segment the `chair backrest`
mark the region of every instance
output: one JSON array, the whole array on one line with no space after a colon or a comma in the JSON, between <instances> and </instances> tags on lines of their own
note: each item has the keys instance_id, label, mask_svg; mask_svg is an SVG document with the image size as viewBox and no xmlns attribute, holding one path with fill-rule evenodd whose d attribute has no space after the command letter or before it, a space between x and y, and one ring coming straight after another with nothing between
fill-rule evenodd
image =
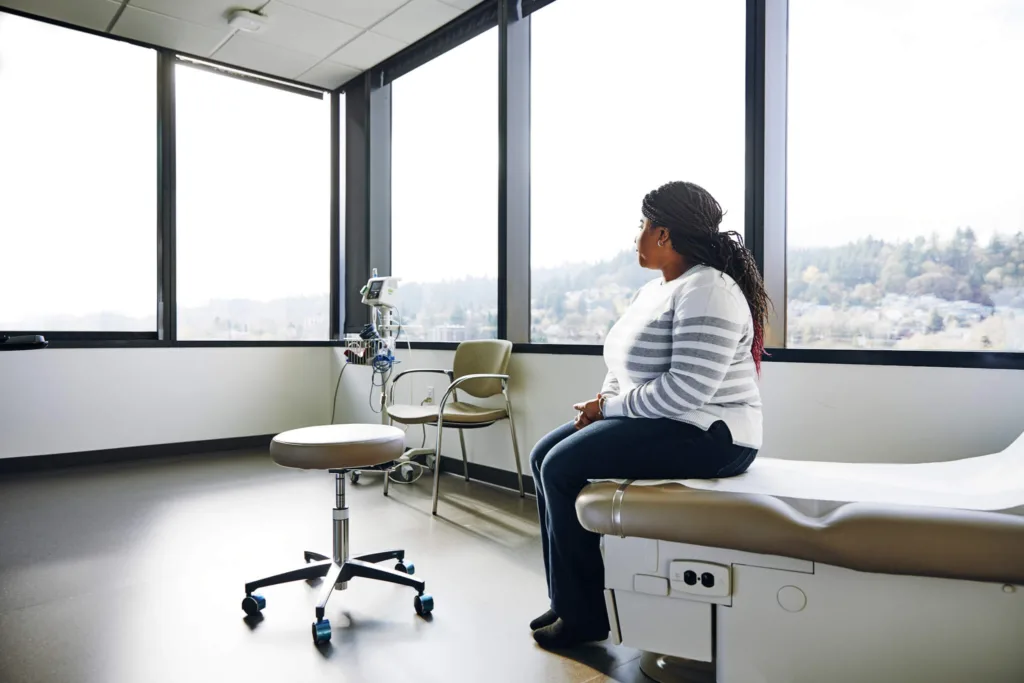
<instances>
[{"instance_id":1,"label":"chair backrest","mask_svg":"<svg viewBox=\"0 0 1024 683\"><path fill-rule=\"evenodd\" d=\"M506 374L512 350L512 343L506 340L479 340L462 342L457 347L453 365L454 379L473 374ZM468 381L458 387L458 391L463 391L477 398L485 398L499 394L503 388L500 380L485 379Z\"/></svg>"}]
</instances>

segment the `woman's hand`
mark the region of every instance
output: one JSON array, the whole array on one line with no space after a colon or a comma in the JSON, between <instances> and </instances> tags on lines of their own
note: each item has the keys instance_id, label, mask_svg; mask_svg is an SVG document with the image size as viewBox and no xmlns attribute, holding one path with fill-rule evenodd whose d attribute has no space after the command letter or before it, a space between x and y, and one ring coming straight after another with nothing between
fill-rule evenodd
<instances>
[{"instance_id":1,"label":"woman's hand","mask_svg":"<svg viewBox=\"0 0 1024 683\"><path fill-rule=\"evenodd\" d=\"M582 403L578 403L573 406L575 410L579 411L575 423L577 430L582 428L592 423L603 419L601 408L601 396L599 393L597 398Z\"/></svg>"}]
</instances>

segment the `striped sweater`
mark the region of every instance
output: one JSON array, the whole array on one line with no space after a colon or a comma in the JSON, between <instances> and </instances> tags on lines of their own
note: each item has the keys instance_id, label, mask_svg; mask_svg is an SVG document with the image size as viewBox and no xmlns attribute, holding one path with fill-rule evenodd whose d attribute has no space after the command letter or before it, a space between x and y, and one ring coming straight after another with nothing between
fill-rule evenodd
<instances>
[{"instance_id":1,"label":"striped sweater","mask_svg":"<svg viewBox=\"0 0 1024 683\"><path fill-rule=\"evenodd\" d=\"M761 401L751 351L753 324L747 301L735 280L718 270L699 265L669 283L659 278L642 287L619 321L611 329L604 344L604 356L608 371L601 393L606 396L605 417L666 418L682 421L707 430L717 420L725 421L736 444L759 449L762 441Z\"/></svg>"}]
</instances>

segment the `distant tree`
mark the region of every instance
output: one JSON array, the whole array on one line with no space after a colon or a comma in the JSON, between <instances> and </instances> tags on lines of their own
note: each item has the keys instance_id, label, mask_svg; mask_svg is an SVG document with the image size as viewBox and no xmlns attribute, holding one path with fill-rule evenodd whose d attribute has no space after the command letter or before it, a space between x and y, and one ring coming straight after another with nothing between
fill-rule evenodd
<instances>
[{"instance_id":1,"label":"distant tree","mask_svg":"<svg viewBox=\"0 0 1024 683\"><path fill-rule=\"evenodd\" d=\"M560 293L553 297L553 301L551 307L552 315L556 321L560 321L565 318L564 297L564 293Z\"/></svg>"},{"instance_id":2,"label":"distant tree","mask_svg":"<svg viewBox=\"0 0 1024 683\"><path fill-rule=\"evenodd\" d=\"M457 305L452 312L449 319L450 323L454 325L465 325L466 321L466 310L461 306Z\"/></svg>"},{"instance_id":3,"label":"distant tree","mask_svg":"<svg viewBox=\"0 0 1024 683\"><path fill-rule=\"evenodd\" d=\"M942 316L933 308L928 326L928 332L933 334L941 332L945 329L945 324Z\"/></svg>"}]
</instances>

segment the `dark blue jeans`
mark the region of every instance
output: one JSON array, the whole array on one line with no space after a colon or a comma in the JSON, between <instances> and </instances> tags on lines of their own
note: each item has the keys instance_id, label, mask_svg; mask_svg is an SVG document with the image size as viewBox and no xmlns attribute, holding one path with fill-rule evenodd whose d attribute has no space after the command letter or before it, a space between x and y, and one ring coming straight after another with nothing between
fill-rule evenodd
<instances>
[{"instance_id":1,"label":"dark blue jeans","mask_svg":"<svg viewBox=\"0 0 1024 683\"><path fill-rule=\"evenodd\" d=\"M654 479L711 478L734 476L745 471L756 456L757 450L734 445L728 427L719 420L706 432L695 426L668 419L611 418L594 423L578 431L571 423L558 428L541 439L531 453L531 466L536 488L545 566L551 607L559 617L571 624L597 623L607 629L608 621L603 594L604 572L599 536L584 529L578 521L575 508L576 497L591 479Z\"/></svg>"}]
</instances>

